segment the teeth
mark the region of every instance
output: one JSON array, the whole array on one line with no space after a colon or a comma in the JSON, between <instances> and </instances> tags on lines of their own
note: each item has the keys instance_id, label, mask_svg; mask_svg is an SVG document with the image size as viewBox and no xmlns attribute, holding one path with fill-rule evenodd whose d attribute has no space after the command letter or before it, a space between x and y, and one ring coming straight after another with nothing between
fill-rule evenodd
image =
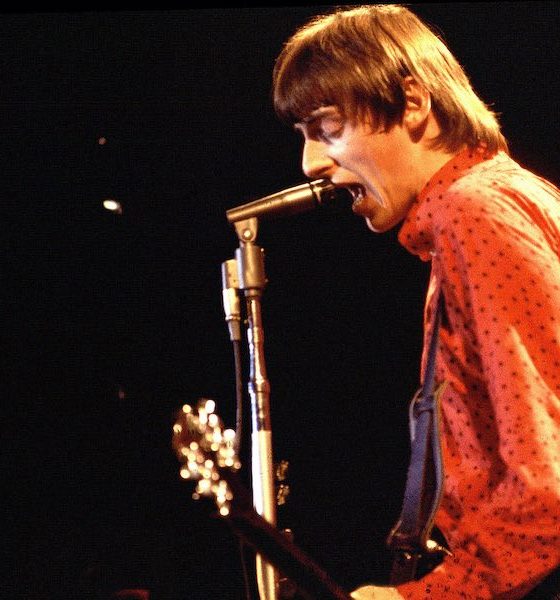
<instances>
[{"instance_id":1,"label":"teeth","mask_svg":"<svg viewBox=\"0 0 560 600\"><path fill-rule=\"evenodd\" d=\"M364 191L362 187L360 186L352 186L348 188L354 200L354 203L358 203L362 201L364 196Z\"/></svg>"}]
</instances>

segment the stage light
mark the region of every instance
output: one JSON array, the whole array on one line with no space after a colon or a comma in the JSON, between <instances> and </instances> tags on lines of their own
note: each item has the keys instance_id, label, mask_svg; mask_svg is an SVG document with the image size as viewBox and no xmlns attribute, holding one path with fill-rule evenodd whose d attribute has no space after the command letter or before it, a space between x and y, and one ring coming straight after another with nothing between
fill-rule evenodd
<instances>
[{"instance_id":1,"label":"stage light","mask_svg":"<svg viewBox=\"0 0 560 600\"><path fill-rule=\"evenodd\" d=\"M108 210L117 214L122 214L123 210L122 206L118 201L111 199L105 199L103 202L103 207L107 210Z\"/></svg>"}]
</instances>

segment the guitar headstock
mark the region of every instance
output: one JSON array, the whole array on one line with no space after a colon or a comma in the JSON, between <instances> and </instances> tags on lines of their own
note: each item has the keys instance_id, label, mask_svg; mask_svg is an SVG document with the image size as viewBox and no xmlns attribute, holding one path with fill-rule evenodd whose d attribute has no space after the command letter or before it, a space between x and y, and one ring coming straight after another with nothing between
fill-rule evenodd
<instances>
[{"instance_id":1,"label":"guitar headstock","mask_svg":"<svg viewBox=\"0 0 560 600\"><path fill-rule=\"evenodd\" d=\"M237 472L241 466L234 449L235 433L232 429L224 429L221 419L215 412L215 401L201 398L195 407L185 404L179 412L173 428L172 445L181 464L180 474L182 478L197 480L197 485L193 496L196 500L201 496L209 496L214 498L220 514L226 517L230 511L230 503L233 497L229 484L220 474L220 469L227 468Z\"/></svg>"}]
</instances>

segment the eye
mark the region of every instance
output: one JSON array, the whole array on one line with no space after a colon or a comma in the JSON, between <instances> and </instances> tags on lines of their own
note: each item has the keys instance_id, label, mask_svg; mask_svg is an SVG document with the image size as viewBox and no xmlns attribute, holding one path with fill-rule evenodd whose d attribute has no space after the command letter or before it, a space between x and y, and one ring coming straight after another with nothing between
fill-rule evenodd
<instances>
[{"instance_id":1,"label":"eye","mask_svg":"<svg viewBox=\"0 0 560 600\"><path fill-rule=\"evenodd\" d=\"M321 120L316 132L318 138L323 141L328 142L338 138L341 136L344 130L344 124L342 118L338 116L333 116L331 117L323 117Z\"/></svg>"},{"instance_id":2,"label":"eye","mask_svg":"<svg viewBox=\"0 0 560 600\"><path fill-rule=\"evenodd\" d=\"M332 143L335 139L341 137L344 131L345 121L340 111L332 107L318 109L315 114L295 124L294 128L302 134L305 139L319 141L326 144Z\"/></svg>"}]
</instances>

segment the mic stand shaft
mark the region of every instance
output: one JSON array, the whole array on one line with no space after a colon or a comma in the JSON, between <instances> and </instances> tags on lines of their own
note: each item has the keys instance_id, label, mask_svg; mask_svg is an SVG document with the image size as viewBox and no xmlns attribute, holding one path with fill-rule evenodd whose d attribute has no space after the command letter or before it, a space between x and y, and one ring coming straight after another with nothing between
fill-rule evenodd
<instances>
[{"instance_id":1,"label":"mic stand shaft","mask_svg":"<svg viewBox=\"0 0 560 600\"><path fill-rule=\"evenodd\" d=\"M250 377L248 388L251 404L252 443L251 450L253 501L256 512L272 525L276 525L276 508L273 469L271 420L270 415L270 385L267 378L264 351L264 333L261 310L261 298L266 282L264 266L264 250L255 244L258 223L255 217L234 223L241 246L235 251L239 278L239 288L244 291L247 315L247 332L250 366ZM278 575L273 566L265 561L261 555L257 553L256 560L257 583L261 600L278 600Z\"/></svg>"}]
</instances>

